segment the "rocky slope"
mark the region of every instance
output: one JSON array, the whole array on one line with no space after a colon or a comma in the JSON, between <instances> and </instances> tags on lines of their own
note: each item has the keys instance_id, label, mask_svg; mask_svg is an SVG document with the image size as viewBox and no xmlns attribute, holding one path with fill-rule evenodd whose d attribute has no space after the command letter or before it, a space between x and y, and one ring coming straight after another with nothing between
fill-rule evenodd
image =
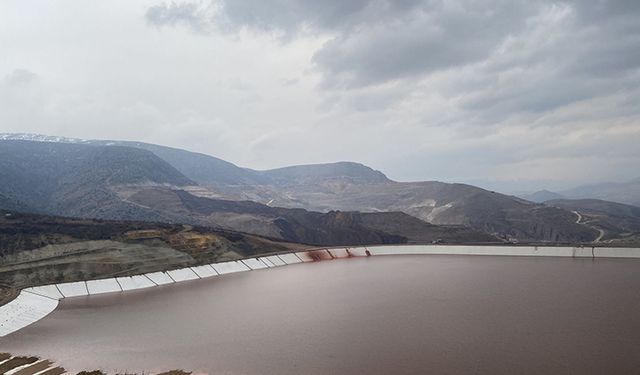
<instances>
[{"instance_id":1,"label":"rocky slope","mask_svg":"<svg viewBox=\"0 0 640 375\"><path fill-rule=\"evenodd\" d=\"M0 285L8 285L18 288L48 283L130 275L241 258L262 254L303 249L304 245L281 242L253 235L211 228L143 222L110 221L74 219L0 211Z\"/></svg>"},{"instance_id":2,"label":"rocky slope","mask_svg":"<svg viewBox=\"0 0 640 375\"><path fill-rule=\"evenodd\" d=\"M325 181L325 183L289 185L284 189L274 186L256 186L235 189L235 199L249 198L255 200L268 202L273 206L306 208L311 210L326 211L333 209L369 212L392 211L400 211L430 223L442 225L463 225L507 239L525 241L578 242L587 242L597 238L597 232L576 224L575 217L570 211L546 206L521 199L462 184L451 184L433 181L428 182L401 183L392 181L381 183L353 183L341 181Z\"/></svg>"},{"instance_id":3,"label":"rocky slope","mask_svg":"<svg viewBox=\"0 0 640 375\"><path fill-rule=\"evenodd\" d=\"M250 201L232 201L199 197L182 190L173 190L154 187L138 191L127 198L131 202L156 210L176 222L190 222L194 224L216 226L297 242L318 245L351 245L397 243L426 243L438 240L450 243L471 242L498 242L498 238L464 227L448 227L432 225L402 212L367 213L330 211L325 213L269 206Z\"/></svg>"}]
</instances>

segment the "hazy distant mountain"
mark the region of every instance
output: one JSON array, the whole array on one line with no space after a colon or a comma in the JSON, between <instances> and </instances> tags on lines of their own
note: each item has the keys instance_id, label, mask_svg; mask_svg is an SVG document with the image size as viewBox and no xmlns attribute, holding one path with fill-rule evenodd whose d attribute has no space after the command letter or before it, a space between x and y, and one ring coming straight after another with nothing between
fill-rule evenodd
<instances>
[{"instance_id":1,"label":"hazy distant mountain","mask_svg":"<svg viewBox=\"0 0 640 375\"><path fill-rule=\"evenodd\" d=\"M71 216L111 218L119 218L124 215L129 219L157 219L154 215L134 204L123 202L109 187L133 184L187 185L195 184L170 165L149 151L117 146L96 146L81 144L36 142L3 140L0 144L0 194L14 201L19 202L37 212Z\"/></svg>"},{"instance_id":2,"label":"hazy distant mountain","mask_svg":"<svg viewBox=\"0 0 640 375\"><path fill-rule=\"evenodd\" d=\"M79 139L31 134L0 134L0 140L15 140L32 141L44 143L60 143L102 146L122 146L150 151L168 163L189 179L201 184L210 185L220 184L225 185L256 184L265 183L265 179L258 171L242 168L218 158L203 154L169 147L145 143L128 141L90 140Z\"/></svg>"},{"instance_id":3,"label":"hazy distant mountain","mask_svg":"<svg viewBox=\"0 0 640 375\"><path fill-rule=\"evenodd\" d=\"M602 235L601 240L606 242L614 239L618 242L627 242L640 240L640 207L613 202L595 199L561 199L545 202L545 204L573 211L582 216L580 222L586 225L602 231Z\"/></svg>"},{"instance_id":4,"label":"hazy distant mountain","mask_svg":"<svg viewBox=\"0 0 640 375\"><path fill-rule=\"evenodd\" d=\"M167 162L178 170L188 178L200 184L209 185L249 185L266 183L267 179L258 172L253 170L239 167L233 164L217 158L208 155L162 146L137 142L115 142L111 141L105 142L96 141L100 143L108 143L144 149L152 152Z\"/></svg>"},{"instance_id":5,"label":"hazy distant mountain","mask_svg":"<svg viewBox=\"0 0 640 375\"><path fill-rule=\"evenodd\" d=\"M640 177L627 182L617 183L605 183L586 185L563 191L559 193L566 197L574 199L581 199L585 198L590 199L598 199L634 205L640 207Z\"/></svg>"},{"instance_id":6,"label":"hazy distant mountain","mask_svg":"<svg viewBox=\"0 0 640 375\"><path fill-rule=\"evenodd\" d=\"M546 190L541 190L531 194L521 195L522 198L531 201L531 202L542 203L546 201L557 199L562 199L565 197L560 194Z\"/></svg>"}]
</instances>

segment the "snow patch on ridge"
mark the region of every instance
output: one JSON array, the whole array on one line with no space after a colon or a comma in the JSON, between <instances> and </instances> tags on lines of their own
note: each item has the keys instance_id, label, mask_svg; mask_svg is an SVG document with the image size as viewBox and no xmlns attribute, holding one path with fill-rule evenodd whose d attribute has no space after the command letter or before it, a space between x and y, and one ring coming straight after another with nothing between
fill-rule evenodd
<instances>
[{"instance_id":1,"label":"snow patch on ridge","mask_svg":"<svg viewBox=\"0 0 640 375\"><path fill-rule=\"evenodd\" d=\"M83 139L62 137L60 136L51 136L39 134L29 133L0 133L0 140L16 140L31 141L40 142L61 143L65 143L88 144L94 141Z\"/></svg>"}]
</instances>

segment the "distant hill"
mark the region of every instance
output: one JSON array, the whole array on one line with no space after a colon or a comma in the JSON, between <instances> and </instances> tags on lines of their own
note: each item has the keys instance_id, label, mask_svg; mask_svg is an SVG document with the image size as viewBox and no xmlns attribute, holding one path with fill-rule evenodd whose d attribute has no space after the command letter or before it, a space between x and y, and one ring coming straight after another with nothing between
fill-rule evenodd
<instances>
[{"instance_id":1,"label":"distant hill","mask_svg":"<svg viewBox=\"0 0 640 375\"><path fill-rule=\"evenodd\" d=\"M534 193L526 195L522 195L521 197L532 202L541 203L551 200L558 199L563 199L564 197L563 195L553 192L546 190L541 190Z\"/></svg>"},{"instance_id":2,"label":"distant hill","mask_svg":"<svg viewBox=\"0 0 640 375\"><path fill-rule=\"evenodd\" d=\"M335 182L342 181L355 184L363 184L386 183L390 181L383 173L361 164L352 162L336 162L338 163L321 164L303 165L293 166L263 171L261 174L266 177L270 183L278 185L298 185L324 183L331 181Z\"/></svg>"},{"instance_id":3,"label":"distant hill","mask_svg":"<svg viewBox=\"0 0 640 375\"><path fill-rule=\"evenodd\" d=\"M546 205L558 207L568 210L574 211L582 216L581 223L603 231L601 240L604 242L636 242L640 240L640 207L613 202L595 199L578 199L574 200L566 199L546 201Z\"/></svg>"},{"instance_id":4,"label":"distant hill","mask_svg":"<svg viewBox=\"0 0 640 375\"><path fill-rule=\"evenodd\" d=\"M561 191L560 194L567 198L576 199L598 199L615 202L634 205L640 207L640 177L626 182L618 183L604 183L580 186L569 190Z\"/></svg>"},{"instance_id":5,"label":"distant hill","mask_svg":"<svg viewBox=\"0 0 640 375\"><path fill-rule=\"evenodd\" d=\"M200 184L209 185L247 185L267 183L268 179L258 172L250 169L242 168L223 160L208 155L162 146L137 142L130 142L122 141L118 142L110 141L94 141L99 144L115 144L123 146L138 148L150 151L174 167L187 177L192 180Z\"/></svg>"},{"instance_id":6,"label":"distant hill","mask_svg":"<svg viewBox=\"0 0 640 375\"><path fill-rule=\"evenodd\" d=\"M136 205L124 202L109 187L118 185L143 184L180 186L195 184L166 162L149 151L119 146L96 146L81 144L32 142L24 141L2 140L0 146L0 194L37 212L69 216L136 219L145 220L158 219L154 215ZM6 208L21 208L7 205Z\"/></svg>"},{"instance_id":7,"label":"distant hill","mask_svg":"<svg viewBox=\"0 0 640 375\"><path fill-rule=\"evenodd\" d=\"M640 219L640 207L597 199L557 199L544 202L548 205L554 205L560 207L565 207L572 210L576 209L580 209L586 212L600 213L622 217L631 217Z\"/></svg>"}]
</instances>

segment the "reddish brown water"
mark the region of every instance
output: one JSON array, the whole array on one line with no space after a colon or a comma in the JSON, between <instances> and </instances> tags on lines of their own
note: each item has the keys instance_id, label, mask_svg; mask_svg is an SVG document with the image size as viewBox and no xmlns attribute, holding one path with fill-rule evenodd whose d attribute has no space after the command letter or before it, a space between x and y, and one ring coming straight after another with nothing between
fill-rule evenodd
<instances>
[{"instance_id":1,"label":"reddish brown water","mask_svg":"<svg viewBox=\"0 0 640 375\"><path fill-rule=\"evenodd\" d=\"M132 293L63 300L59 309L45 319L0 341L0 351L35 354L56 359L69 369L96 368L121 372L181 368L216 374L610 374L640 374L640 262L636 260L446 256L396 256L327 261L231 275Z\"/></svg>"}]
</instances>

